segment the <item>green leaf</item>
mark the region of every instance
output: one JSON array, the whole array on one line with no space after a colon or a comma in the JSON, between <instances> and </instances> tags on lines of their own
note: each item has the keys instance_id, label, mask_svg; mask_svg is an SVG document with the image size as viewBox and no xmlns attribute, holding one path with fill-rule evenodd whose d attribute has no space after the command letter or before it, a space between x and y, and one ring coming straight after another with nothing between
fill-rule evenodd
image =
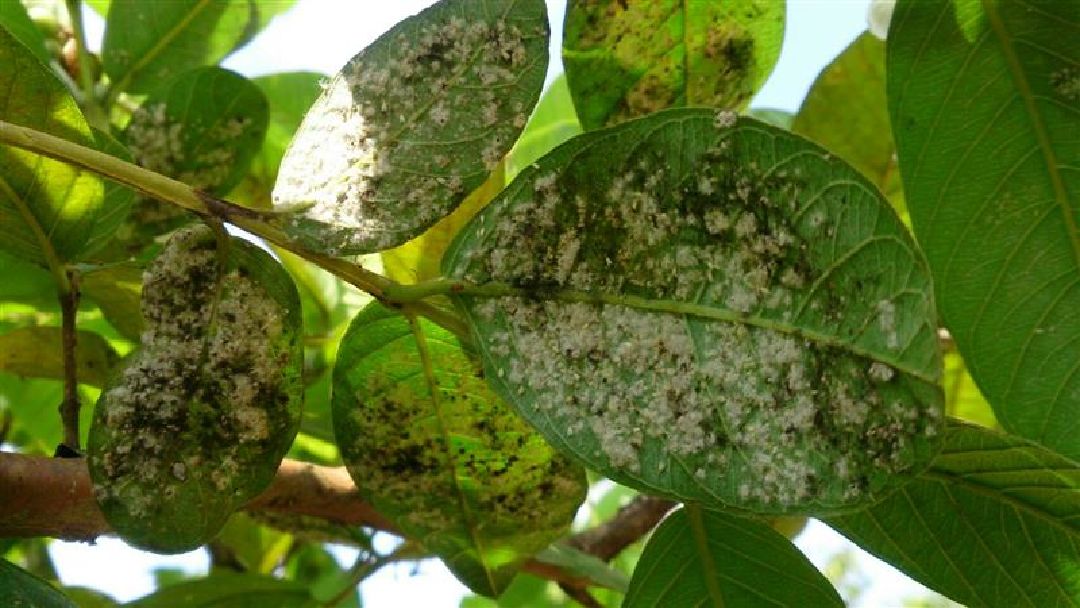
<instances>
[{"instance_id":1,"label":"green leaf","mask_svg":"<svg viewBox=\"0 0 1080 608\"><path fill-rule=\"evenodd\" d=\"M761 606L841 607L845 604L830 584L789 540L761 522L724 513L705 510L698 506L687 506L667 517L651 537L637 566L624 604L626 608L665 606L713 606L717 608L757 608Z\"/></svg>"},{"instance_id":2,"label":"green leaf","mask_svg":"<svg viewBox=\"0 0 1080 608\"><path fill-rule=\"evenodd\" d=\"M92 174L20 149L0 146L0 223L4 228L0 233L0 247L20 258L53 269L55 273L63 263L77 258L85 248L91 229L102 210L103 188L101 180ZM0 98L0 115L4 120L52 134L89 147L95 147L95 141L88 125L65 86L25 47L0 27L0 90L6 92Z\"/></svg>"},{"instance_id":3,"label":"green leaf","mask_svg":"<svg viewBox=\"0 0 1080 608\"><path fill-rule=\"evenodd\" d=\"M156 93L149 96L133 115L124 132L124 139L137 163L146 168L176 179L201 190L223 195L236 185L247 171L250 163L262 146L267 129L269 111L266 98L255 84L236 73L217 67L203 67L186 72Z\"/></svg>"},{"instance_id":4,"label":"green leaf","mask_svg":"<svg viewBox=\"0 0 1080 608\"><path fill-rule=\"evenodd\" d=\"M775 109L756 109L752 108L747 111L747 115L777 127L787 130L791 130L795 116L788 111Z\"/></svg>"},{"instance_id":5,"label":"green leaf","mask_svg":"<svg viewBox=\"0 0 1080 608\"><path fill-rule=\"evenodd\" d=\"M229 240L226 266L222 269L211 231L199 226L176 233L144 277L142 310L146 325L142 346L100 394L90 434L88 461L96 499L107 520L123 539L135 546L165 553L189 551L214 537L231 513L263 490L271 481L298 428L302 398L300 324L300 305L296 291L285 271L264 251L240 239Z\"/></svg>"},{"instance_id":6,"label":"green leaf","mask_svg":"<svg viewBox=\"0 0 1080 608\"><path fill-rule=\"evenodd\" d=\"M417 334L404 317L374 302L356 317L343 338L334 372L333 408L335 432L342 456L363 497L409 536L444 559L449 569L476 593L496 597L510 582L521 564L567 531L586 490L584 471L557 453L489 390L476 365L463 352L452 334L427 321L418 321Z\"/></svg>"},{"instance_id":7,"label":"green leaf","mask_svg":"<svg viewBox=\"0 0 1080 608\"><path fill-rule=\"evenodd\" d=\"M6 29L8 33L33 53L43 64L48 65L51 59L45 45L45 39L41 31L30 18L22 2L6 0L0 3L0 29Z\"/></svg>"},{"instance_id":8,"label":"green leaf","mask_svg":"<svg viewBox=\"0 0 1080 608\"><path fill-rule=\"evenodd\" d=\"M506 159L507 171L506 180L510 181L526 167L559 145L582 132L566 80L566 75L562 72L551 84L540 100L521 135Z\"/></svg>"},{"instance_id":9,"label":"green leaf","mask_svg":"<svg viewBox=\"0 0 1080 608\"><path fill-rule=\"evenodd\" d=\"M535 556L536 561L557 566L574 575L587 580L593 585L603 587L624 593L628 590L629 578L599 558L563 543L556 543L546 548Z\"/></svg>"},{"instance_id":10,"label":"green leaf","mask_svg":"<svg viewBox=\"0 0 1080 608\"><path fill-rule=\"evenodd\" d=\"M855 167L885 195L902 216L906 213L894 142L891 131L886 100L885 43L868 32L863 32L818 76L803 102L791 127L792 131L819 143Z\"/></svg>"},{"instance_id":11,"label":"green leaf","mask_svg":"<svg viewBox=\"0 0 1080 608\"><path fill-rule=\"evenodd\" d=\"M0 605L14 608L24 606L28 608L77 608L71 601L45 581L27 572L5 560L0 559Z\"/></svg>"},{"instance_id":12,"label":"green leaf","mask_svg":"<svg viewBox=\"0 0 1080 608\"><path fill-rule=\"evenodd\" d=\"M733 112L671 110L573 139L525 171L464 230L443 261L445 275L466 283L452 293L477 335L487 378L551 443L607 477L643 491L682 500L730 505L771 513L826 512L875 501L924 468L932 456L941 409L940 366L929 275L909 235L875 188L845 163L802 138Z\"/></svg>"},{"instance_id":13,"label":"green leaf","mask_svg":"<svg viewBox=\"0 0 1080 608\"><path fill-rule=\"evenodd\" d=\"M119 608L121 604L104 593L85 587L63 587L61 592L81 608Z\"/></svg>"},{"instance_id":14,"label":"green leaf","mask_svg":"<svg viewBox=\"0 0 1080 608\"><path fill-rule=\"evenodd\" d=\"M143 321L140 313L143 269L136 263L124 263L97 268L81 275L79 284L83 295L97 304L106 320L124 337L133 341L139 341L143 330Z\"/></svg>"},{"instance_id":15,"label":"green leaf","mask_svg":"<svg viewBox=\"0 0 1080 608\"><path fill-rule=\"evenodd\" d=\"M93 9L100 15L104 17L108 15L111 2L111 0L83 0L85 4L89 5Z\"/></svg>"},{"instance_id":16,"label":"green leaf","mask_svg":"<svg viewBox=\"0 0 1080 608\"><path fill-rule=\"evenodd\" d=\"M496 168L519 134L542 89L548 59L546 6L544 0L444 0L401 22L352 59L330 83L305 118L285 156L273 195L275 205L312 205L285 225L287 232L311 248L334 255L374 252L407 242L450 212Z\"/></svg>"},{"instance_id":17,"label":"green leaf","mask_svg":"<svg viewBox=\"0 0 1080 608\"><path fill-rule=\"evenodd\" d=\"M251 162L249 170L244 179L230 195L230 200L237 200L253 207L266 208L271 205L271 192L277 177L279 167L287 147L308 109L314 102L322 90L320 84L325 78L322 74L311 72L287 72L254 78L252 82L262 91L269 104L269 121L266 136L261 149Z\"/></svg>"},{"instance_id":18,"label":"green leaf","mask_svg":"<svg viewBox=\"0 0 1080 608\"><path fill-rule=\"evenodd\" d=\"M175 608L181 606L188 608L247 608L253 606L264 608L312 608L316 605L314 599L304 585L262 576L218 573L205 578L187 581L164 588L148 596L127 604L127 608Z\"/></svg>"},{"instance_id":19,"label":"green leaf","mask_svg":"<svg viewBox=\"0 0 1080 608\"><path fill-rule=\"evenodd\" d=\"M1072 606L1080 602L1080 465L1021 438L958 423L948 429L944 449L928 472L887 499L863 511L827 519L827 523L873 554L881 557L921 583L972 608L1002 606Z\"/></svg>"},{"instance_id":20,"label":"green leaf","mask_svg":"<svg viewBox=\"0 0 1080 608\"><path fill-rule=\"evenodd\" d=\"M62 340L60 327L20 327L0 335L0 370L24 377L63 379ZM96 333L80 330L76 335L77 376L80 383L98 387L103 386L110 371L119 360L119 356L106 340Z\"/></svg>"},{"instance_id":21,"label":"green leaf","mask_svg":"<svg viewBox=\"0 0 1080 608\"><path fill-rule=\"evenodd\" d=\"M670 107L703 106L738 109L744 107L768 76L778 58L784 30L785 3L768 0L746 0L739 2L678 2L674 0L572 0L566 14L563 56L567 79L582 126L588 131Z\"/></svg>"},{"instance_id":22,"label":"green leaf","mask_svg":"<svg viewBox=\"0 0 1080 608\"><path fill-rule=\"evenodd\" d=\"M1039 442L1073 460L1080 460L1080 376L1077 372L1077 338L1080 334L1080 173L1076 169L1080 140L1075 135L1080 117L1080 25L1080 4L1073 2L985 2L910 2L898 2L887 41L889 107L913 228L932 269L941 314L980 389L987 396L1004 430Z\"/></svg>"},{"instance_id":23,"label":"green leaf","mask_svg":"<svg viewBox=\"0 0 1080 608\"><path fill-rule=\"evenodd\" d=\"M213 65L247 42L275 16L291 7L295 0L277 0L270 2L255 0L173 0L161 4L142 0L112 0L109 4L107 21L102 50L102 60L105 72L111 80L111 91L114 96L118 92L145 94L183 72L196 67Z\"/></svg>"},{"instance_id":24,"label":"green leaf","mask_svg":"<svg viewBox=\"0 0 1080 608\"><path fill-rule=\"evenodd\" d=\"M47 271L38 266L14 256L0 249L0 275L3 279L0 283L0 302L19 302L43 308L57 308L57 293L55 281Z\"/></svg>"}]
</instances>

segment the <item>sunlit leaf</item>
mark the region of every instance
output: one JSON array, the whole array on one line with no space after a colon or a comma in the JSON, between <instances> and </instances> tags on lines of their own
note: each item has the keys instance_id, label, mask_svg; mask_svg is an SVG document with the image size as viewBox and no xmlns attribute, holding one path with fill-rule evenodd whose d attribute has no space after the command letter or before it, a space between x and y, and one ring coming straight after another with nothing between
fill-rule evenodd
<instances>
[{"instance_id":1,"label":"sunlit leaf","mask_svg":"<svg viewBox=\"0 0 1080 608\"><path fill-rule=\"evenodd\" d=\"M103 68L112 81L113 92L148 93L177 75L192 68L216 64L234 50L247 42L275 16L291 7L295 0L275 0L270 2L257 0L173 0L167 2L147 2L143 0L113 0L109 3L97 2L94 8L101 12L107 5L108 15L102 50Z\"/></svg>"},{"instance_id":2,"label":"sunlit leaf","mask_svg":"<svg viewBox=\"0 0 1080 608\"><path fill-rule=\"evenodd\" d=\"M333 401L335 430L342 455L361 495L406 533L443 558L450 570L475 592L495 597L508 585L522 562L566 532L586 489L583 470L558 454L491 392L474 363L464 354L453 335L429 322L420 321L417 336L405 317L374 303L356 317L342 341L335 367Z\"/></svg>"},{"instance_id":3,"label":"sunlit leaf","mask_svg":"<svg viewBox=\"0 0 1080 608\"><path fill-rule=\"evenodd\" d=\"M930 264L942 317L980 389L987 396L1004 430L1039 442L1073 460L1080 460L1080 378L1077 372L1077 338L1080 334L1080 179L1076 161L1080 156L1080 44L1080 4L1073 2L902 2L897 3L887 41L888 102L913 228Z\"/></svg>"},{"instance_id":4,"label":"sunlit leaf","mask_svg":"<svg viewBox=\"0 0 1080 608\"><path fill-rule=\"evenodd\" d=\"M891 132L885 91L885 43L868 32L864 32L855 40L818 76L803 102L791 126L792 131L805 136L824 146L857 169L881 190L901 215L906 213L894 142Z\"/></svg>"},{"instance_id":5,"label":"sunlit leaf","mask_svg":"<svg viewBox=\"0 0 1080 608\"><path fill-rule=\"evenodd\" d=\"M637 566L624 604L626 608L666 606L712 606L718 608L757 608L763 606L797 606L801 608L841 607L845 604L830 584L786 538L759 521L689 506L670 515L652 535Z\"/></svg>"},{"instance_id":6,"label":"sunlit leaf","mask_svg":"<svg viewBox=\"0 0 1080 608\"><path fill-rule=\"evenodd\" d=\"M289 233L309 247L335 255L372 252L402 244L445 216L486 179L515 141L542 89L548 58L546 6L544 0L444 0L393 27L353 59L333 78L304 120L283 161L273 196L275 205L308 204L312 206L284 226Z\"/></svg>"},{"instance_id":7,"label":"sunlit leaf","mask_svg":"<svg viewBox=\"0 0 1080 608\"><path fill-rule=\"evenodd\" d=\"M85 248L91 228L102 211L103 185L99 178L63 163L15 148L0 146L0 238L0 248L22 259L47 267L56 267L77 257ZM0 29L0 88L4 93L0 98L0 116L7 121L49 133L89 147L95 147L94 138L76 103L66 88L39 59L5 30Z\"/></svg>"},{"instance_id":8,"label":"sunlit leaf","mask_svg":"<svg viewBox=\"0 0 1080 608\"><path fill-rule=\"evenodd\" d=\"M520 137L506 158L506 178L509 182L526 167L548 152L582 131L566 81L566 76L564 72L556 77L542 96Z\"/></svg>"},{"instance_id":9,"label":"sunlit leaf","mask_svg":"<svg viewBox=\"0 0 1080 608\"><path fill-rule=\"evenodd\" d=\"M105 179L101 212L96 215L83 251L83 256L89 256L106 247L117 231L128 217L136 198L134 191L114 181ZM96 149L126 161L132 161L131 156L125 147L110 135L93 128Z\"/></svg>"},{"instance_id":10,"label":"sunlit leaf","mask_svg":"<svg viewBox=\"0 0 1080 608\"><path fill-rule=\"evenodd\" d=\"M929 275L907 232L875 188L849 166L799 136L729 112L671 110L571 140L528 169L466 227L443 261L446 276L467 283L454 297L476 333L486 375L492 386L556 446L612 479L653 494L777 513L822 512L875 501L925 467L932 455L941 412L940 365Z\"/></svg>"},{"instance_id":11,"label":"sunlit leaf","mask_svg":"<svg viewBox=\"0 0 1080 608\"><path fill-rule=\"evenodd\" d=\"M59 327L22 327L0 334L0 371L24 377L63 379L64 375L61 331ZM99 387L104 385L110 370L119 360L119 356L106 340L96 333L81 330L76 335L77 376L80 382Z\"/></svg>"},{"instance_id":12,"label":"sunlit leaf","mask_svg":"<svg viewBox=\"0 0 1080 608\"><path fill-rule=\"evenodd\" d=\"M737 2L679 2L672 0L571 0L567 9L563 54L569 87L583 128L590 130L670 107L699 106L743 108L767 77L779 56L784 27L784 3L771 0L745 0Z\"/></svg>"},{"instance_id":13,"label":"sunlit leaf","mask_svg":"<svg viewBox=\"0 0 1080 608\"><path fill-rule=\"evenodd\" d=\"M943 450L927 473L880 503L865 510L825 520L868 551L888 561L919 582L971 608L1005 606L1071 606L1080 601L1080 465L1025 440L973 426L950 426Z\"/></svg>"},{"instance_id":14,"label":"sunlit leaf","mask_svg":"<svg viewBox=\"0 0 1080 608\"><path fill-rule=\"evenodd\" d=\"M592 585L604 587L625 593L628 589L629 579L622 573L596 557L563 543L550 545L534 557L537 561L557 566L569 573L588 581Z\"/></svg>"},{"instance_id":15,"label":"sunlit leaf","mask_svg":"<svg viewBox=\"0 0 1080 608\"><path fill-rule=\"evenodd\" d=\"M5 560L0 559L0 605L14 608L18 607L35 608L77 608L74 604L61 593L46 582L27 572Z\"/></svg>"},{"instance_id":16,"label":"sunlit leaf","mask_svg":"<svg viewBox=\"0 0 1080 608\"><path fill-rule=\"evenodd\" d=\"M218 573L206 578L188 581L163 588L150 595L125 605L130 608L176 608L182 606L186 608L249 608L255 606L262 608L312 608L315 604L314 599L303 584L261 576Z\"/></svg>"},{"instance_id":17,"label":"sunlit leaf","mask_svg":"<svg viewBox=\"0 0 1080 608\"><path fill-rule=\"evenodd\" d=\"M162 552L183 552L209 541L233 511L267 487L298 428L302 396L300 328L300 306L296 291L285 271L262 250L240 239L229 240L227 266L220 268L219 252L208 229L198 227L176 233L144 277L142 309L146 324L142 345L100 395L90 435L88 460L97 501L110 524L129 544Z\"/></svg>"}]
</instances>

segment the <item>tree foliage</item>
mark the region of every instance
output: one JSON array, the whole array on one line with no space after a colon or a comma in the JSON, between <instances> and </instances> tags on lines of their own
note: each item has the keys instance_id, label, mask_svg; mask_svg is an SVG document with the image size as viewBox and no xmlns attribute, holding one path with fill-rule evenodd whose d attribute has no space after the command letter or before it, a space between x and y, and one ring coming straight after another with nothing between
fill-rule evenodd
<instances>
[{"instance_id":1,"label":"tree foliage","mask_svg":"<svg viewBox=\"0 0 1080 608\"><path fill-rule=\"evenodd\" d=\"M886 41L864 32L821 73L797 114L745 109L776 63L785 26L783 4L570 0L562 43L566 72L544 88L550 29L544 0L443 0L392 28L327 80L303 71L249 79L218 65L292 2L87 2L107 20L100 57L89 53L75 0L75 18L60 24L13 1L0 5L0 440L19 455L0 454L0 478L26 482L27 496L0 488L0 603L37 606L115 605L85 589L56 589L39 536L115 533L132 545L168 554L208 545L216 568L204 578L162 587L131 606L357 606L356 585L385 564L437 556L474 593L466 606L838 606L841 594L790 542L808 516L819 519L931 589L969 606L1080 606L1080 348L1080 220L1077 123L1080 107L1080 2L898 0ZM617 482L584 530L573 522L588 489L587 474ZM359 548L356 565L341 569L324 546L332 541ZM86 499L34 498L35 486L84 488ZM371 545L372 528L393 532L404 541L388 554ZM74 467L24 459L54 451Z\"/></svg>"}]
</instances>

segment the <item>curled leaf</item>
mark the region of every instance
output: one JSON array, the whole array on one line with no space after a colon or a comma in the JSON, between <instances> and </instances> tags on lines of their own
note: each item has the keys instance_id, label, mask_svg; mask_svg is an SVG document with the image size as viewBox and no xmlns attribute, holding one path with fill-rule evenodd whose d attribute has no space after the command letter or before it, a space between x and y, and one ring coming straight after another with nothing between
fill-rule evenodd
<instances>
[{"instance_id":1,"label":"curled leaf","mask_svg":"<svg viewBox=\"0 0 1080 608\"><path fill-rule=\"evenodd\" d=\"M139 547L162 552L182 552L199 546L214 536L230 514L268 485L298 428L302 396L299 298L285 271L263 251L241 240L230 240L225 261L210 230L198 225L175 234L144 276L142 309L146 327L140 349L102 391L94 415L89 444L89 465L96 498L107 520L126 541Z\"/></svg>"}]
</instances>

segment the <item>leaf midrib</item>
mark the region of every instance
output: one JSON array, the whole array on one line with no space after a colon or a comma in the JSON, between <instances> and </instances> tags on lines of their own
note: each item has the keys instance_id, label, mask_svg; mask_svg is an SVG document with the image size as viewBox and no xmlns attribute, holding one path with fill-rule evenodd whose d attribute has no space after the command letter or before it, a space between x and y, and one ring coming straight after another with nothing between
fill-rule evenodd
<instances>
[{"instance_id":1,"label":"leaf midrib","mask_svg":"<svg viewBox=\"0 0 1080 608\"><path fill-rule=\"evenodd\" d=\"M146 52L135 62L129 68L123 76L116 83L113 88L117 91L125 91L133 76L154 60L162 51L169 44L210 4L210 0L199 0L196 5Z\"/></svg>"},{"instance_id":2,"label":"leaf midrib","mask_svg":"<svg viewBox=\"0 0 1080 608\"><path fill-rule=\"evenodd\" d=\"M980 0L991 28L999 40L1005 60L1031 122L1031 126L1044 159L1056 202L1062 214L1074 256L1074 260L1078 273L1080 273L1080 234L1063 180L1058 166L1058 162L1042 114L1039 110L1034 95L1015 50L1013 38L1006 28L995 3L990 0Z\"/></svg>"},{"instance_id":3,"label":"leaf midrib","mask_svg":"<svg viewBox=\"0 0 1080 608\"><path fill-rule=\"evenodd\" d=\"M1 173L0 175L0 193L5 194L12 203L30 229L35 238L38 242L47 266L59 285L63 286L65 282L60 279L65 276L64 266L57 252L36 217L32 212L28 205L9 183Z\"/></svg>"},{"instance_id":4,"label":"leaf midrib","mask_svg":"<svg viewBox=\"0 0 1080 608\"><path fill-rule=\"evenodd\" d=\"M696 551L700 559L700 565L703 572L706 585L715 608L722 608L726 606L722 591L717 580L719 576L715 562L707 541L707 535L702 514L702 506L695 504L689 503L684 506L694 539Z\"/></svg>"},{"instance_id":5,"label":"leaf midrib","mask_svg":"<svg viewBox=\"0 0 1080 608\"><path fill-rule=\"evenodd\" d=\"M722 308L689 302L641 297L632 295L582 291L569 289L550 294L538 294L503 283L492 282L478 285L463 286L459 293L475 297L499 297L514 296L574 303L599 304L621 306L635 310L683 315L707 320L741 324L794 336L826 346L840 349L869 360L884 363L910 376L932 385L937 385L938 379L925 372L914 368L907 363L876 353L835 336L772 319L736 312Z\"/></svg>"}]
</instances>

